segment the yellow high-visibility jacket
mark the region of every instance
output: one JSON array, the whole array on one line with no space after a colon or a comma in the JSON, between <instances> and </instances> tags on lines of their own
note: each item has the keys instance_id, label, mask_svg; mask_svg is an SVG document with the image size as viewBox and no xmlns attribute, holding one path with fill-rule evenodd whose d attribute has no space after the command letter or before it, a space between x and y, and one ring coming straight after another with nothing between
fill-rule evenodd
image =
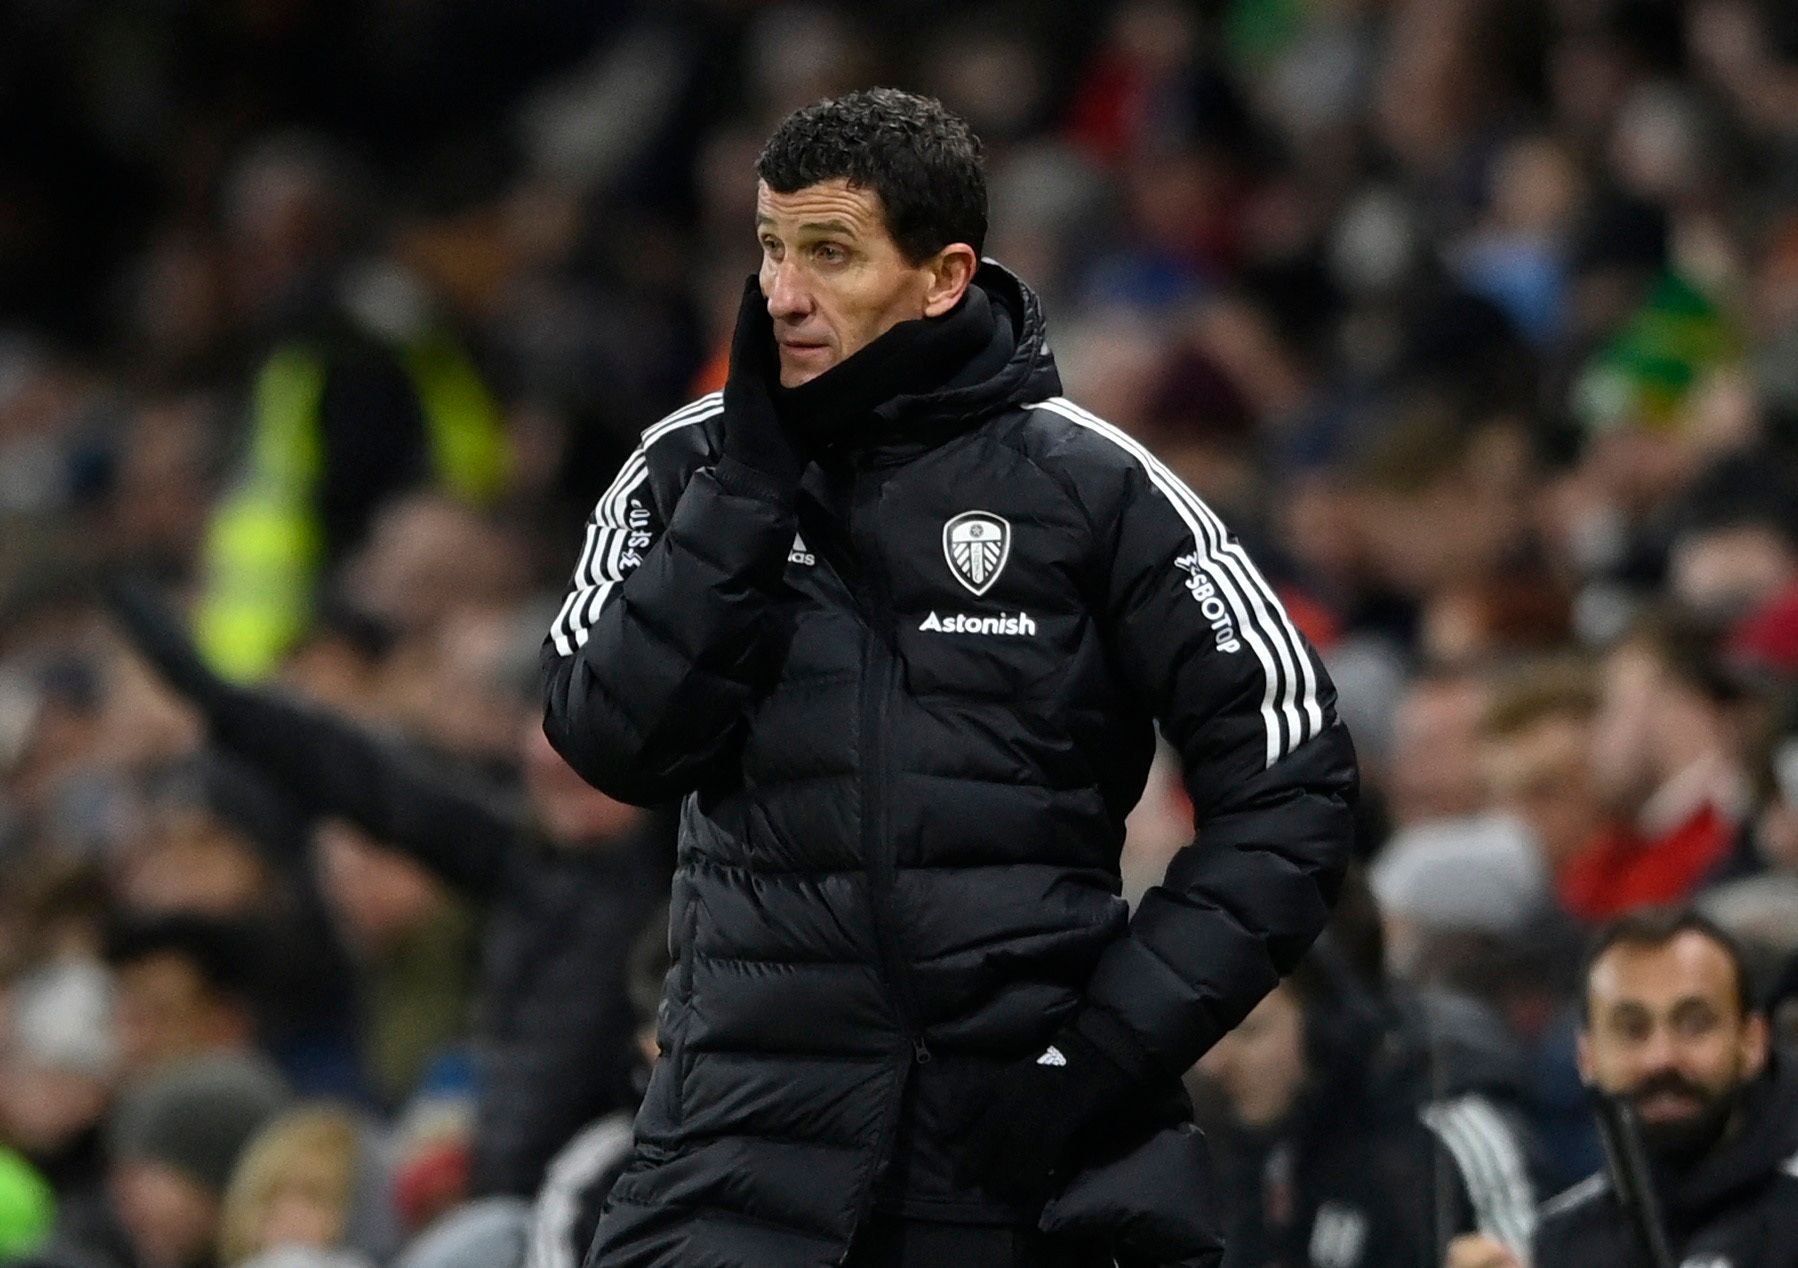
<instances>
[{"instance_id":1,"label":"yellow high-visibility jacket","mask_svg":"<svg viewBox=\"0 0 1798 1268\"><path fill-rule=\"evenodd\" d=\"M236 481L215 510L205 539L203 590L194 618L196 641L212 666L227 677L247 682L267 677L311 623L317 577L325 561L325 535L317 501L328 463L321 412L330 366L328 353L312 342L298 341L279 346L262 365L251 391L249 451ZM463 349L445 332L434 331L391 349L416 394L429 452L429 468L439 487L475 504L490 504L508 484L509 457L500 408Z\"/></svg>"}]
</instances>

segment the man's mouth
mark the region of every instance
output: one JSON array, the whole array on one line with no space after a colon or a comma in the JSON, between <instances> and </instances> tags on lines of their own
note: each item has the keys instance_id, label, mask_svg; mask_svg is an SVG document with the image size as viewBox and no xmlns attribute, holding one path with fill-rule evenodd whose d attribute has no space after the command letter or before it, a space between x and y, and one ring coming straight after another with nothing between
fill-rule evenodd
<instances>
[{"instance_id":1,"label":"man's mouth","mask_svg":"<svg viewBox=\"0 0 1798 1268\"><path fill-rule=\"evenodd\" d=\"M1703 1099L1686 1092L1669 1090L1660 1090L1636 1098L1636 1108L1641 1118L1648 1122L1665 1122L1685 1120L1695 1116L1704 1110Z\"/></svg>"}]
</instances>

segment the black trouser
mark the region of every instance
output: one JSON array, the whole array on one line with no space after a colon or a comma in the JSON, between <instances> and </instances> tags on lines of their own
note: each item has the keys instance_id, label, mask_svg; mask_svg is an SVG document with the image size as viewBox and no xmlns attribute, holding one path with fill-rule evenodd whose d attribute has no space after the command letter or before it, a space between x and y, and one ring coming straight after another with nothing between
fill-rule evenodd
<instances>
[{"instance_id":1,"label":"black trouser","mask_svg":"<svg viewBox=\"0 0 1798 1268\"><path fill-rule=\"evenodd\" d=\"M1051 1237L1034 1229L924 1222L878 1212L870 1216L858 1234L844 1268L1112 1268L1113 1258L1083 1242Z\"/></svg>"}]
</instances>

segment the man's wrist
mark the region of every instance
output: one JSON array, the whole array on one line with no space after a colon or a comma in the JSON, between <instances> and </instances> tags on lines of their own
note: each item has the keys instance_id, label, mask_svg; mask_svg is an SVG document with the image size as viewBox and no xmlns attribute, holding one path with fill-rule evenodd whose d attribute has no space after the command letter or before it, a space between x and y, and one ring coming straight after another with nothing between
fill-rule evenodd
<instances>
[{"instance_id":1,"label":"man's wrist","mask_svg":"<svg viewBox=\"0 0 1798 1268\"><path fill-rule=\"evenodd\" d=\"M792 505L798 486L797 474L790 479L746 462L727 452L722 455L713 469L715 479L727 493L788 506Z\"/></svg>"},{"instance_id":2,"label":"man's wrist","mask_svg":"<svg viewBox=\"0 0 1798 1268\"><path fill-rule=\"evenodd\" d=\"M1095 1055L1118 1069L1127 1083L1139 1084L1149 1079L1155 1072L1155 1062L1132 1029L1108 1010L1095 1004L1082 1007L1065 1028L1090 1047Z\"/></svg>"}]
</instances>

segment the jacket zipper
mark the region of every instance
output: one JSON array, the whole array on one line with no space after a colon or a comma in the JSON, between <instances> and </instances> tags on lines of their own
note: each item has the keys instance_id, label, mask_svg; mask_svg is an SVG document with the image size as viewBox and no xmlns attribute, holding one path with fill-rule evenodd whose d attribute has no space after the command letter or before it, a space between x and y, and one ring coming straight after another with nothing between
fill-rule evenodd
<instances>
[{"instance_id":1,"label":"jacket zipper","mask_svg":"<svg viewBox=\"0 0 1798 1268\"><path fill-rule=\"evenodd\" d=\"M885 833L885 781L881 773L885 757L884 732L878 710L896 676L894 658L878 634L868 632L865 637L865 665L861 695L860 742L863 770L863 810L862 845L868 870L871 921L882 972L892 990L895 1011L914 1058L921 1065L933 1058L916 1020L917 1012L907 970L885 910L894 886L896 867Z\"/></svg>"},{"instance_id":2,"label":"jacket zipper","mask_svg":"<svg viewBox=\"0 0 1798 1268\"><path fill-rule=\"evenodd\" d=\"M860 740L862 787L862 848L868 871L872 926L883 973L892 991L896 1014L917 1063L927 1063L932 1056L917 1024L917 1011L909 974L885 912L895 883L896 849L885 834L886 748L881 707L893 697L898 665L889 641L893 626L885 576L876 547L863 551L851 520L851 541L863 566L858 585L869 620L864 636L864 668L860 688ZM871 480L866 486L858 473L850 514L859 520L863 512L863 487L872 488L871 501L878 497L879 483Z\"/></svg>"},{"instance_id":3,"label":"jacket zipper","mask_svg":"<svg viewBox=\"0 0 1798 1268\"><path fill-rule=\"evenodd\" d=\"M894 885L895 861L885 834L885 731L879 714L897 679L897 663L889 643L891 619L877 553L860 551L854 526L862 511L864 477L858 472L852 487L849 539L860 565L850 585L866 619L862 635L862 671L859 695L859 746L862 802L862 852L867 871L870 918L880 975L888 986L895 1012L908 1044L890 1106L883 1118L876 1147L876 1160L885 1160L902 1114L905 1083L913 1066L928 1063L933 1056L916 1023L917 1014L908 975L885 910ZM859 1231L877 1198L878 1175L871 1177L862 1196L853 1227ZM878 483L873 483L873 497L878 497Z\"/></svg>"}]
</instances>

